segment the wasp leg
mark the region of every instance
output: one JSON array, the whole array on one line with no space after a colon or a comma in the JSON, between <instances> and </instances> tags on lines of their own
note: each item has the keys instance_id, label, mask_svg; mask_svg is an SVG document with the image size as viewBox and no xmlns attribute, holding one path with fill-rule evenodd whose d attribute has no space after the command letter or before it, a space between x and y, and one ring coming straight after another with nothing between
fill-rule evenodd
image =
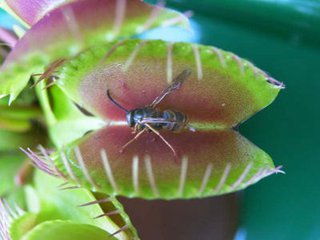
<instances>
[{"instance_id":1,"label":"wasp leg","mask_svg":"<svg viewBox=\"0 0 320 240\"><path fill-rule=\"evenodd\" d=\"M133 129L132 133L135 134L138 132L138 124L135 124L133 128Z\"/></svg>"},{"instance_id":2,"label":"wasp leg","mask_svg":"<svg viewBox=\"0 0 320 240\"><path fill-rule=\"evenodd\" d=\"M122 153L126 147L136 140L146 129L143 129L143 130L137 133L134 137L134 138L129 141L124 145L122 146L119 152Z\"/></svg>"},{"instance_id":3,"label":"wasp leg","mask_svg":"<svg viewBox=\"0 0 320 240\"><path fill-rule=\"evenodd\" d=\"M177 155L175 149L171 146L169 142L167 142L161 134L156 130L149 125L150 124L145 123L145 127L146 126L157 135L162 139L167 146L171 149L173 153L175 158L176 158Z\"/></svg>"}]
</instances>

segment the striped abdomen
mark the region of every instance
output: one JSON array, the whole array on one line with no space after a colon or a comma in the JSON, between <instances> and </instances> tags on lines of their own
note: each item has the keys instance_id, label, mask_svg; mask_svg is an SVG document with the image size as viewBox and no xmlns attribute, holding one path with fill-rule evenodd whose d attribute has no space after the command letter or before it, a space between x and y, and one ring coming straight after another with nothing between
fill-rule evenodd
<instances>
[{"instance_id":1,"label":"striped abdomen","mask_svg":"<svg viewBox=\"0 0 320 240\"><path fill-rule=\"evenodd\" d=\"M165 129L170 130L175 132L179 132L180 131L186 126L187 122L187 117L183 113L176 111L170 110L167 110L163 111L163 118L166 120L170 121L170 123L166 123L162 125L162 128Z\"/></svg>"}]
</instances>

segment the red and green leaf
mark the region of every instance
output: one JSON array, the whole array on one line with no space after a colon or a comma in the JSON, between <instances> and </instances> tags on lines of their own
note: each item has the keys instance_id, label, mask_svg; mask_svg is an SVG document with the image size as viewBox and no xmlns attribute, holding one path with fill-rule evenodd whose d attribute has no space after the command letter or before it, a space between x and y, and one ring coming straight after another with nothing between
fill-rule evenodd
<instances>
[{"instance_id":1,"label":"red and green leaf","mask_svg":"<svg viewBox=\"0 0 320 240\"><path fill-rule=\"evenodd\" d=\"M58 98L60 103L77 113L66 116L61 105L51 111L67 124L62 128L58 121L50 126L51 132L62 132L75 137L78 133L79 138L55 138L60 149L52 157L56 168L42 168L47 172L67 179L80 186L96 191L131 197L156 198L172 199L177 198L190 198L217 195L242 189L273 173L281 172L273 164L269 156L238 133L233 128L252 115L271 103L277 95L282 85L248 62L232 54L212 47L185 43L168 43L161 41L126 40L120 43L110 43L95 47L68 61L57 70L57 84L49 93L53 99ZM190 69L192 73L180 88L162 101L159 105L160 110L173 109L185 113L196 132L185 130L179 133L164 131L160 133L175 150L178 156L176 159L169 147L153 133L144 133L121 153L122 147L134 137L129 126L125 122L125 112L115 106L106 95L107 88L116 100L129 110L149 105L171 81L177 75L186 69ZM86 118L105 120L105 126L100 128L92 127L92 132L85 135L73 129L73 124L82 118L72 101L76 103L94 115ZM29 155L40 168L46 160L29 151ZM85 130L90 131L89 121Z\"/></svg>"},{"instance_id":2,"label":"red and green leaf","mask_svg":"<svg viewBox=\"0 0 320 240\"><path fill-rule=\"evenodd\" d=\"M229 128L237 125L268 105L274 100L282 86L261 70L246 61L231 53L220 50L213 47L187 43L169 43L162 41L127 40L120 43L110 43L91 49L68 62L58 71L58 86L63 89L68 96L90 112L106 120L125 120L125 116L122 110L113 105L106 95L106 90L109 89L113 97L127 109L132 109L145 106L151 103L172 80L176 76L186 69L190 69L192 73L181 88L166 98L158 107L165 109L174 109L182 112L187 115L191 124L203 129L218 129Z\"/></svg>"},{"instance_id":3,"label":"red and green leaf","mask_svg":"<svg viewBox=\"0 0 320 240\"><path fill-rule=\"evenodd\" d=\"M187 21L184 16L172 11L156 6L149 5L138 0L127 1L115 0L106 1L104 0L86 0L69 3L53 10L32 26L18 42L7 57L0 70L0 96L10 95L10 102L12 102L21 91L29 80L32 74L38 74L44 72L44 67L61 58L65 59L78 54L85 49L107 41L129 37L135 34L140 33L150 28L159 26L167 20L176 19L173 24L181 23L185 25Z\"/></svg>"},{"instance_id":4,"label":"red and green leaf","mask_svg":"<svg viewBox=\"0 0 320 240\"><path fill-rule=\"evenodd\" d=\"M30 0L26 1L22 0L4 0L4 4L8 5L6 7L8 8L25 23L30 26L34 24L40 19L47 13L56 8L64 4L75 1L77 0L60 0L56 1L48 0Z\"/></svg>"},{"instance_id":5,"label":"red and green leaf","mask_svg":"<svg viewBox=\"0 0 320 240\"><path fill-rule=\"evenodd\" d=\"M55 159L55 163L60 171L70 180L82 186L111 194L122 195L130 197L157 198L171 199L182 198L191 198L218 195L242 189L268 175L277 171L274 167L270 157L235 131L212 131L186 132L175 134L168 132L161 133L176 151L179 157L175 158L169 148L153 133L144 134L122 152L119 151L125 143L133 137L131 131L128 127L108 127L102 130L90 134L77 143L77 148L67 148L64 153ZM66 163L64 157L70 161Z\"/></svg>"}]
</instances>

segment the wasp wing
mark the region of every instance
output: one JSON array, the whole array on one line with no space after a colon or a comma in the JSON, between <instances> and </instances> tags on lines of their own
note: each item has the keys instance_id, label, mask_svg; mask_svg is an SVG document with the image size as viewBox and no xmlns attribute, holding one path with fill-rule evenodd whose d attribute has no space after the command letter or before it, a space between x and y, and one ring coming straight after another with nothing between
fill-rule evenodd
<instances>
[{"instance_id":1,"label":"wasp wing","mask_svg":"<svg viewBox=\"0 0 320 240\"><path fill-rule=\"evenodd\" d=\"M167 119L161 118L160 118L145 117L138 123L142 124L146 124L144 123L151 124L160 124L164 123L162 124L171 123L176 123L176 121L171 121Z\"/></svg>"},{"instance_id":2,"label":"wasp wing","mask_svg":"<svg viewBox=\"0 0 320 240\"><path fill-rule=\"evenodd\" d=\"M176 121L170 120L162 118L153 118L147 117L149 118L144 118L138 123L143 124L164 124L179 123ZM189 124L186 124L186 128L190 130L192 132L196 132L196 128Z\"/></svg>"},{"instance_id":3,"label":"wasp wing","mask_svg":"<svg viewBox=\"0 0 320 240\"><path fill-rule=\"evenodd\" d=\"M163 90L159 96L149 105L150 107L155 108L166 96L170 94L174 91L179 89L185 80L190 76L191 72L191 70L189 69L185 69L179 74L167 88Z\"/></svg>"}]
</instances>

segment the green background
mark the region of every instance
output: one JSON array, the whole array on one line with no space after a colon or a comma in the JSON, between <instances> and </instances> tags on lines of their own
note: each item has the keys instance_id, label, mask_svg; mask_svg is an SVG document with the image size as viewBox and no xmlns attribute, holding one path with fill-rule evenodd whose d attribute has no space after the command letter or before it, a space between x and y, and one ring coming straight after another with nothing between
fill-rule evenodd
<instances>
[{"instance_id":1,"label":"green background","mask_svg":"<svg viewBox=\"0 0 320 240\"><path fill-rule=\"evenodd\" d=\"M211 0L193 1L169 1L169 5L181 9L192 9L195 14L193 18L199 28L199 42L216 46L234 52L242 57L248 59L280 81L286 83L286 88L279 96L273 104L249 120L239 130L252 141L271 155L277 165L283 165L286 175L276 175L268 178L244 191L241 196L241 228L237 235L237 239L268 240L320 239L320 106L319 102L320 96L320 1L261 1L246 0L236 1L215 1Z\"/></svg>"},{"instance_id":2,"label":"green background","mask_svg":"<svg viewBox=\"0 0 320 240\"><path fill-rule=\"evenodd\" d=\"M247 121L240 129L242 133L272 156L276 165L282 165L287 175L274 175L247 189L240 194L241 209L241 223L236 239L261 240L293 240L320 239L320 103L320 1L268 0L243 0L239 1L223 0L203 0L199 1L185 0L167 1L169 6L181 10L186 10L190 9L194 11L193 21L196 28L196 34L188 40L216 46L235 53L249 60L272 75L273 77L286 84L286 89L282 91L274 103Z\"/></svg>"}]
</instances>

